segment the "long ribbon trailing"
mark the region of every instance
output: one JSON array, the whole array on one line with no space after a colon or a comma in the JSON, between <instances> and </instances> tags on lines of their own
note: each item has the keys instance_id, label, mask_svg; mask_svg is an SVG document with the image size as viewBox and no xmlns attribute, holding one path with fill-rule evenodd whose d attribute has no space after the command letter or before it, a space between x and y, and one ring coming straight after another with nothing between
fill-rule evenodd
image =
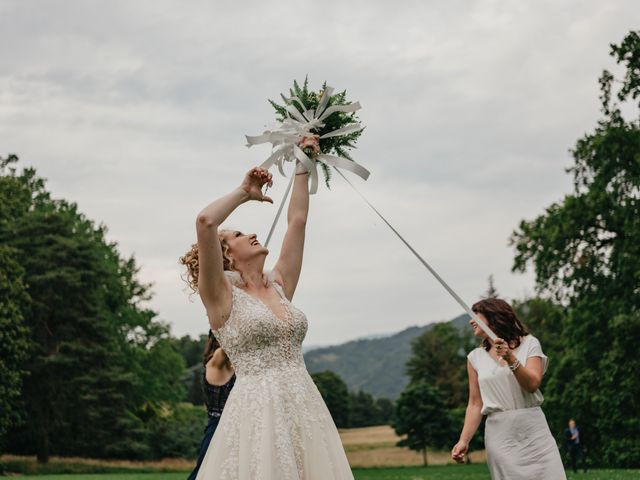
<instances>
[{"instance_id":1,"label":"long ribbon trailing","mask_svg":"<svg viewBox=\"0 0 640 480\"><path fill-rule=\"evenodd\" d=\"M306 109L300 99L294 96L287 100L286 110L290 116L257 136L246 136L248 147L264 143L271 143L275 150L260 166L265 169L269 169L274 163L284 177L284 162L289 161L293 162L300 161L309 172L309 192L314 195L317 191L318 183L317 161L321 162L329 166L348 170L366 180L370 173L367 169L355 162L341 157L321 153L312 159L307 156L303 150L298 147L298 143L305 137L313 135L312 130L324 127L323 121L332 114L336 112L352 113L362 108L358 102L346 105L336 105L327 107L330 98L334 90L332 87L326 87L320 99L317 109ZM362 130L363 126L359 122L345 127L331 131L321 136L320 139L344 135Z\"/></svg>"},{"instance_id":2,"label":"long ribbon trailing","mask_svg":"<svg viewBox=\"0 0 640 480\"><path fill-rule=\"evenodd\" d=\"M292 185L295 178L295 170L291 173L291 177L282 199L266 239L264 247L268 247L276 226L279 219Z\"/></svg>"},{"instance_id":3,"label":"long ribbon trailing","mask_svg":"<svg viewBox=\"0 0 640 480\"><path fill-rule=\"evenodd\" d=\"M474 319L480 328L494 341L498 338L494 332L481 320L477 316L460 297L423 258L386 219L356 188L342 173L337 167L336 170L340 175L367 204L382 220L408 248L414 255L427 269L445 289L457 302L466 312L470 317Z\"/></svg>"}]
</instances>

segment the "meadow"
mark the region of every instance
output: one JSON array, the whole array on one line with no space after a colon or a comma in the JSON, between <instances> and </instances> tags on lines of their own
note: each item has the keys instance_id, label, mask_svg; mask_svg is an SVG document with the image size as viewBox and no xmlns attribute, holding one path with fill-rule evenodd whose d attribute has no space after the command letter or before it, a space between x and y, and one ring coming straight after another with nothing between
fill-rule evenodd
<instances>
[{"instance_id":1,"label":"meadow","mask_svg":"<svg viewBox=\"0 0 640 480\"><path fill-rule=\"evenodd\" d=\"M450 463L448 452L436 451L428 451L429 467L423 467L421 454L396 446L398 438L388 425L362 428L341 430L340 434L356 480L485 480L489 478L483 451L472 452L471 457L472 463L468 465L455 465ZM168 459L153 462L111 461L76 458L54 458L45 466L39 466L32 457L5 456L0 457L0 464L6 472L24 473L19 478L36 478L44 480L184 480L193 464L191 460L181 459ZM568 473L568 479L588 478L590 480L623 480L640 479L640 470L591 470L587 475Z\"/></svg>"},{"instance_id":2,"label":"meadow","mask_svg":"<svg viewBox=\"0 0 640 480\"><path fill-rule=\"evenodd\" d=\"M397 468L383 468L353 469L355 480L486 480L490 478L486 465L467 465L457 466L449 465L447 466L413 467ZM106 474L91 474L22 476L18 478L35 478L43 480L172 480L183 480L187 477L185 472L174 472L172 473ZM640 470L616 470L609 469L589 471L586 475L581 473L576 474L568 473L568 480L586 479L593 480L636 480L640 478Z\"/></svg>"},{"instance_id":3,"label":"meadow","mask_svg":"<svg viewBox=\"0 0 640 480\"><path fill-rule=\"evenodd\" d=\"M389 425L339 430L340 434L350 465L354 468L422 466L423 461L421 453L396 445L400 439ZM433 465L444 465L451 462L449 452L428 450L428 464ZM471 463L485 463L484 450L470 453Z\"/></svg>"}]
</instances>

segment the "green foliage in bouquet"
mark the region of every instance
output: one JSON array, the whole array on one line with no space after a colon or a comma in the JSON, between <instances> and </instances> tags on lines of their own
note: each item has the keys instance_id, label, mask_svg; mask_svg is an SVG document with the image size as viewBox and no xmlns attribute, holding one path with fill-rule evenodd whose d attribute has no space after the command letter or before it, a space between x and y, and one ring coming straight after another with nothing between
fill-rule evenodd
<instances>
[{"instance_id":1,"label":"green foliage in bouquet","mask_svg":"<svg viewBox=\"0 0 640 480\"><path fill-rule=\"evenodd\" d=\"M302 103L306 110L317 110L318 106L323 94L327 87L326 82L323 83L321 90L317 92L309 90L307 76L301 86L295 79L293 83L293 88L289 89L290 97L288 98L281 94L282 99L285 105L280 105L272 100L268 100L277 112L277 121L282 122L291 117L285 106L292 105L300 111L300 105L291 98L296 96ZM335 155L353 161L348 151L354 147L364 128L357 131L343 135L321 139L319 141L321 153ZM312 133L321 136L333 131L360 122L356 112L347 113L343 112L334 112L323 120L322 128L312 129ZM348 105L352 103L346 99L346 90L331 95L326 108L337 105ZM331 168L322 161L318 161L324 173L325 183L328 188L331 177ZM311 152L305 149L305 153L309 155Z\"/></svg>"}]
</instances>

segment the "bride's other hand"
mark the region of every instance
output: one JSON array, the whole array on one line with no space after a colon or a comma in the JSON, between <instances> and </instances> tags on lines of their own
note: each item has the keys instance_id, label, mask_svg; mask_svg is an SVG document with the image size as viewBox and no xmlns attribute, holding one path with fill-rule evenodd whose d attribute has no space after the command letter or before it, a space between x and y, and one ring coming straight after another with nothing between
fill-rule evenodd
<instances>
[{"instance_id":1,"label":"bride's other hand","mask_svg":"<svg viewBox=\"0 0 640 480\"><path fill-rule=\"evenodd\" d=\"M265 202L273 203L273 201L270 197L263 195L262 188L265 184L270 187L273 185L271 173L264 169L259 167L254 167L246 174L240 187L240 188L246 192L250 200L265 201Z\"/></svg>"}]
</instances>

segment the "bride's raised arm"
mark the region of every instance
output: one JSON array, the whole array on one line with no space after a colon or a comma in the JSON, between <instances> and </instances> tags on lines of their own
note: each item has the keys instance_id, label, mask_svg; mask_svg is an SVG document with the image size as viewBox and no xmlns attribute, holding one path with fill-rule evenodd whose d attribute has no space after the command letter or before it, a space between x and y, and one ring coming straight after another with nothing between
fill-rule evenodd
<instances>
[{"instance_id":1,"label":"bride's raised arm","mask_svg":"<svg viewBox=\"0 0 640 480\"><path fill-rule=\"evenodd\" d=\"M291 301L298 283L302 266L306 223L308 215L309 201L308 172L296 173L293 185L292 194L288 208L287 223L287 230L283 241L279 258L274 269L277 279L278 275L282 281L285 296Z\"/></svg>"},{"instance_id":2,"label":"bride's raised arm","mask_svg":"<svg viewBox=\"0 0 640 480\"><path fill-rule=\"evenodd\" d=\"M231 286L224 274L223 257L218 229L230 214L240 205L250 200L254 200L272 202L271 198L263 196L261 189L265 183L271 184L271 174L263 169L256 167L247 173L241 185L230 193L214 201L207 206L198 214L196 224L199 263L198 282L198 292L207 311L211 328L217 330L223 325L231 307Z\"/></svg>"}]
</instances>

